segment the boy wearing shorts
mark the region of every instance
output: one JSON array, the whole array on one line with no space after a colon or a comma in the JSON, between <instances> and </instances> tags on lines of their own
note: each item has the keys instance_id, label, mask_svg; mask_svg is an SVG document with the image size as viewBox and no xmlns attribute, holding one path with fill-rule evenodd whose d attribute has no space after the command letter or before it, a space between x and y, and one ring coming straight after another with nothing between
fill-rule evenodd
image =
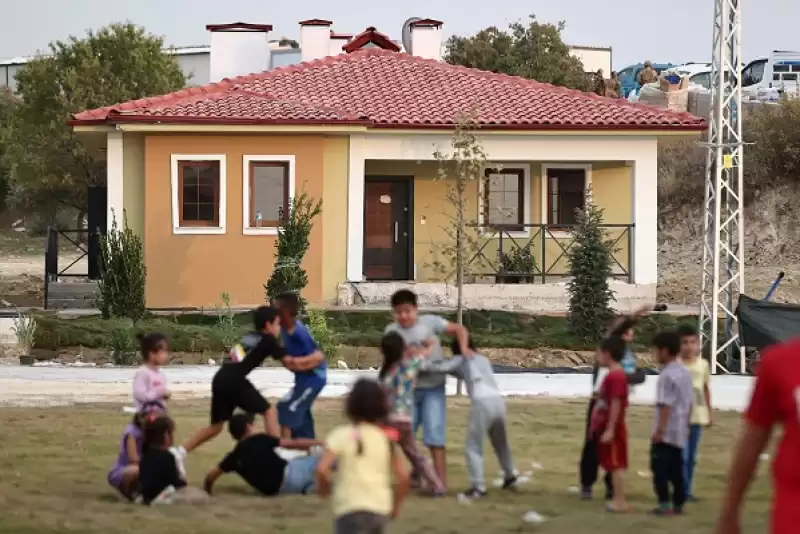
<instances>
[{"instance_id":1,"label":"boy wearing shorts","mask_svg":"<svg viewBox=\"0 0 800 534\"><path fill-rule=\"evenodd\" d=\"M314 402L326 384L326 364L324 356L306 326L297 318L300 308L300 300L296 293L287 292L277 296L274 300L280 318L282 343L289 357L283 364L294 373L294 387L278 404L278 415L281 428L281 437L285 439L294 438L315 439L314 422L311 409Z\"/></svg>"},{"instance_id":2,"label":"boy wearing shorts","mask_svg":"<svg viewBox=\"0 0 800 534\"><path fill-rule=\"evenodd\" d=\"M280 328L277 311L269 306L261 306L253 312L255 332L246 336L235 346L231 349L225 361L212 380L212 388L210 425L197 433L177 450L181 458L199 446L217 436L223 429L225 422L230 420L236 408L263 416L266 433L279 438L280 433L276 411L247 378L248 374L270 356L287 364L286 351L278 344L276 336L280 333Z\"/></svg>"},{"instance_id":3,"label":"boy wearing shorts","mask_svg":"<svg viewBox=\"0 0 800 534\"><path fill-rule=\"evenodd\" d=\"M416 293L403 288L392 295L391 302L394 322L387 326L384 333L396 332L402 336L407 346L414 353L425 355L431 363L444 360L439 338L443 333L455 337L464 356L471 356L473 352L469 347L469 338L467 330L461 325L455 324L435 315L419 314ZM419 372L414 396L413 427L415 434L421 425L423 429L423 442L430 449L435 471L446 489L446 456L445 452L446 432L446 397L445 390L446 376L441 373ZM414 473L415 482L418 482L420 474Z\"/></svg>"},{"instance_id":4,"label":"boy wearing shorts","mask_svg":"<svg viewBox=\"0 0 800 534\"><path fill-rule=\"evenodd\" d=\"M598 365L609 369L599 389L598 397L591 416L590 433L597 442L597 451L600 465L606 473L610 474L613 497L606 507L609 512L623 513L628 510L624 489L624 475L628 467L627 432L625 417L628 404L628 380L621 363L625 355L626 344L620 337L612 336L602 341L598 355Z\"/></svg>"}]
</instances>

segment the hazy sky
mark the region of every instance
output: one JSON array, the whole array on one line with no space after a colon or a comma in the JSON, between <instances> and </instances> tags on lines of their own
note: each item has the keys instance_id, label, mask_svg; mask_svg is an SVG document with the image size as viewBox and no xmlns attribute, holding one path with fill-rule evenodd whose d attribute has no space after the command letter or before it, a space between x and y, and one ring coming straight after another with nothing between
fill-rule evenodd
<instances>
[{"instance_id":1,"label":"hazy sky","mask_svg":"<svg viewBox=\"0 0 800 534\"><path fill-rule=\"evenodd\" d=\"M647 59L675 63L710 60L713 0L619 0L612 2L597 0L407 0L403 2L308 0L278 2L259 0L11 0L2 2L0 12L0 58L35 54L53 40L81 34L88 28L97 28L111 22L130 20L165 38L170 45L196 45L210 42L205 24L234 22L269 23L275 27L273 36L299 37L298 21L310 18L333 19L335 31L356 32L373 25L393 38L399 38L402 21L411 16L434 18L444 21L445 34L468 34L488 25L504 26L533 12L541 20L549 22L566 21L565 41L569 44L613 47L613 62L616 69ZM743 18L743 54L746 61L775 49L798 50L800 45L797 23L800 19L800 0L745 0Z\"/></svg>"}]
</instances>

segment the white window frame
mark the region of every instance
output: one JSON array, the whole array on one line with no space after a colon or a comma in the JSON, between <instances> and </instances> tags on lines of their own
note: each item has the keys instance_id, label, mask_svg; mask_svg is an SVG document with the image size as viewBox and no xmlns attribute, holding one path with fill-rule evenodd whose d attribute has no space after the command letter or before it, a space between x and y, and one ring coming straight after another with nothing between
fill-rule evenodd
<instances>
[{"instance_id":1,"label":"white window frame","mask_svg":"<svg viewBox=\"0 0 800 534\"><path fill-rule=\"evenodd\" d=\"M226 234L227 196L227 174L226 155L222 154L171 154L171 190L173 235L221 235ZM179 163L192 161L217 161L219 165L219 203L218 210L219 226L215 227L180 227L179 187L181 186L179 172Z\"/></svg>"},{"instance_id":2,"label":"white window frame","mask_svg":"<svg viewBox=\"0 0 800 534\"><path fill-rule=\"evenodd\" d=\"M485 171L495 169L502 171L519 169L523 171L523 224L531 224L531 165L528 163L519 163L509 162L507 163L487 163L481 173L478 186L478 222L483 236L495 236L499 233L491 230L488 226L483 225L488 223L484 219L485 208L484 203ZM510 231L506 232L508 236L524 238L531 236L531 227L526 227L521 231Z\"/></svg>"},{"instance_id":3,"label":"white window frame","mask_svg":"<svg viewBox=\"0 0 800 534\"><path fill-rule=\"evenodd\" d=\"M271 226L254 228L250 226L250 169L251 163L267 162L288 163L289 174L288 179L288 197L290 205L294 198L295 194L295 155L243 155L243 162L243 235L278 235L279 227Z\"/></svg>"},{"instance_id":4,"label":"white window frame","mask_svg":"<svg viewBox=\"0 0 800 534\"><path fill-rule=\"evenodd\" d=\"M549 205L549 184L548 169L577 170L583 170L585 176L584 189L590 189L592 184L592 171L593 167L591 163L542 163L541 167L540 184L540 223L544 225L548 225ZM559 230L547 233L547 238L553 239L571 236L571 232ZM591 197L587 195L585 200L590 201Z\"/></svg>"}]
</instances>

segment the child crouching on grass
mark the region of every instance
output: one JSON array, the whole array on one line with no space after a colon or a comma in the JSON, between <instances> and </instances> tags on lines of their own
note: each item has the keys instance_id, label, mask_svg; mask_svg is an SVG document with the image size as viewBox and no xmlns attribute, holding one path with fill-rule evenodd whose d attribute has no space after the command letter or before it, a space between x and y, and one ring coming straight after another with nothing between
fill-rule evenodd
<instances>
[{"instance_id":1,"label":"child crouching on grass","mask_svg":"<svg viewBox=\"0 0 800 534\"><path fill-rule=\"evenodd\" d=\"M142 502L146 505L157 504L188 503L187 504L202 502L208 499L208 495L197 488L189 488L183 471L178 458L169 450L173 443L174 423L167 415L160 415L147 422L144 429L143 452L139 468L139 478Z\"/></svg>"},{"instance_id":2,"label":"child crouching on grass","mask_svg":"<svg viewBox=\"0 0 800 534\"><path fill-rule=\"evenodd\" d=\"M347 398L345 409L349 424L334 429L326 440L325 451L317 466L317 485L320 496L327 497L332 494L335 534L382 534L390 520L396 518L409 488L409 476L393 443L382 428L389 414L385 393L381 385L374 380L363 378L357 381Z\"/></svg>"}]
</instances>

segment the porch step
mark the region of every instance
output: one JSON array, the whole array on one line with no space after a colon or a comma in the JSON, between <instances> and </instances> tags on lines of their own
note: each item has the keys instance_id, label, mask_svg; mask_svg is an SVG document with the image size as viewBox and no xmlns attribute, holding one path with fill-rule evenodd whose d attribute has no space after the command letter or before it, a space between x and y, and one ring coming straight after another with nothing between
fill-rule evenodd
<instances>
[{"instance_id":1,"label":"porch step","mask_svg":"<svg viewBox=\"0 0 800 534\"><path fill-rule=\"evenodd\" d=\"M50 282L48 289L48 308L60 310L71 309L90 309L95 307L95 300L97 293L97 283L93 281L87 281L83 282Z\"/></svg>"}]
</instances>

